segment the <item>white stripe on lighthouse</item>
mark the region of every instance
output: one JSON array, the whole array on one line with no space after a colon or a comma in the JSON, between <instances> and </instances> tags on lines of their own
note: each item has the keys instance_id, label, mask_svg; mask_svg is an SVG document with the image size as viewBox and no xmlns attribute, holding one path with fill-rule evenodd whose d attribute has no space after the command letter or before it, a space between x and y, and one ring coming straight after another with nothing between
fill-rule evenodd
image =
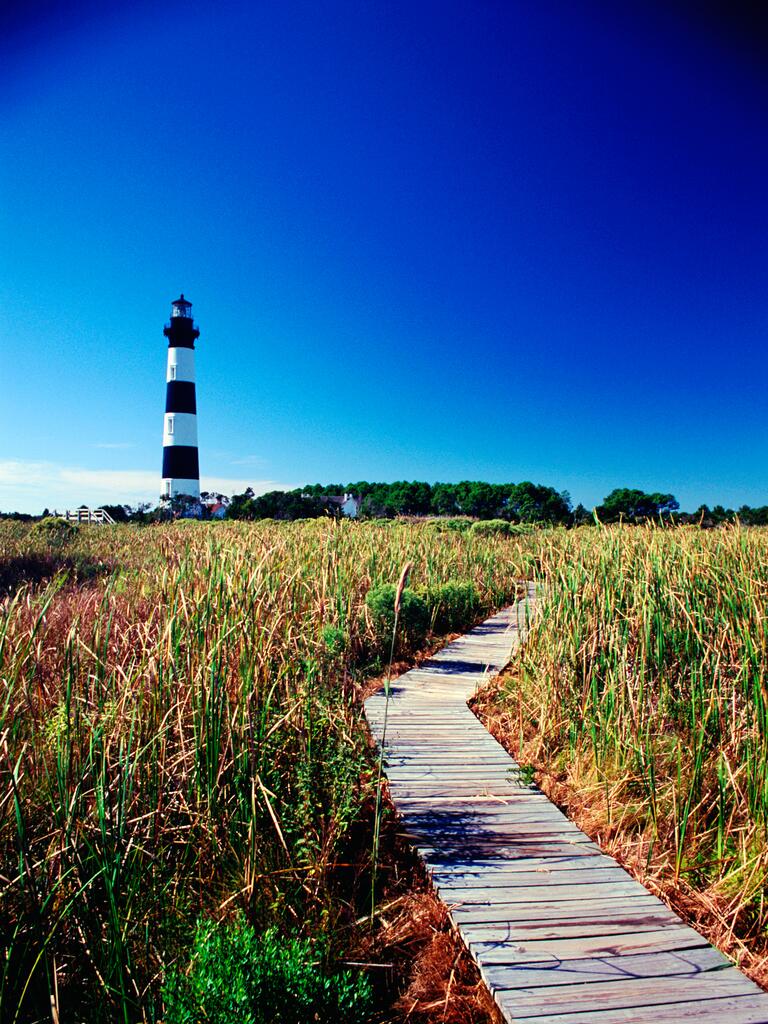
<instances>
[{"instance_id":1,"label":"white stripe on lighthouse","mask_svg":"<svg viewBox=\"0 0 768 1024\"><path fill-rule=\"evenodd\" d=\"M194 350L180 347L170 347L168 351L167 374L166 381L177 380L191 382L195 382L195 367Z\"/></svg>"},{"instance_id":2,"label":"white stripe on lighthouse","mask_svg":"<svg viewBox=\"0 0 768 1024\"><path fill-rule=\"evenodd\" d=\"M197 447L197 416L191 413L166 412L164 422L163 447L181 445Z\"/></svg>"},{"instance_id":3,"label":"white stripe on lighthouse","mask_svg":"<svg viewBox=\"0 0 768 1024\"><path fill-rule=\"evenodd\" d=\"M200 488L200 481L196 479L163 478L162 483L161 495L165 497L171 497L175 495L188 495L199 498Z\"/></svg>"}]
</instances>

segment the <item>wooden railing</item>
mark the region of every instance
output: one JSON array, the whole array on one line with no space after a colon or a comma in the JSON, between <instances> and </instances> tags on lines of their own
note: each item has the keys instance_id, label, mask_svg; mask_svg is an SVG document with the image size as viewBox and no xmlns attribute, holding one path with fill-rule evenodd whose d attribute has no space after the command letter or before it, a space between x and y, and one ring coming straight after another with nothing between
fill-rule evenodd
<instances>
[{"instance_id":1,"label":"wooden railing","mask_svg":"<svg viewBox=\"0 0 768 1024\"><path fill-rule=\"evenodd\" d=\"M91 523L103 525L108 524L114 525L115 521L103 508L93 509L82 507L72 511L68 509L63 516L66 520L81 523Z\"/></svg>"}]
</instances>

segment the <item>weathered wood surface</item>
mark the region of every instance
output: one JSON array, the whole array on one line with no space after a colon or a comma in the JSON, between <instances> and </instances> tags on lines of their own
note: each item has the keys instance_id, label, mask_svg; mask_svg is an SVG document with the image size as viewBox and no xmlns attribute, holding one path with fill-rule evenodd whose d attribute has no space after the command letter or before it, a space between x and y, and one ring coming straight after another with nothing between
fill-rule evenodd
<instances>
[{"instance_id":1,"label":"weathered wood surface","mask_svg":"<svg viewBox=\"0 0 768 1024\"><path fill-rule=\"evenodd\" d=\"M503 668L525 636L537 600L532 584L525 599L496 615L392 683L388 701L383 691L367 699L366 714L373 734L383 749L391 796L400 816L402 829L429 868L435 886L507 1021L517 1024L676 1024L689 1021L723 1024L768 1024L768 996L698 934L605 854L536 788L524 782L518 766L466 707L471 696Z\"/></svg>"}]
</instances>

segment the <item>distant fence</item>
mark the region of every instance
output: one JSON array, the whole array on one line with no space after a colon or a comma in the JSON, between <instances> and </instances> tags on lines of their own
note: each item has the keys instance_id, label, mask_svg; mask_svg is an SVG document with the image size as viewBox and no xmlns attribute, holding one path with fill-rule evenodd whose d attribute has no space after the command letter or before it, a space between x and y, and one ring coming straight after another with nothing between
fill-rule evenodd
<instances>
[{"instance_id":1,"label":"distant fence","mask_svg":"<svg viewBox=\"0 0 768 1024\"><path fill-rule=\"evenodd\" d=\"M82 507L72 511L68 510L62 515L66 520L79 523L110 524L114 525L114 520L103 508L93 509Z\"/></svg>"}]
</instances>

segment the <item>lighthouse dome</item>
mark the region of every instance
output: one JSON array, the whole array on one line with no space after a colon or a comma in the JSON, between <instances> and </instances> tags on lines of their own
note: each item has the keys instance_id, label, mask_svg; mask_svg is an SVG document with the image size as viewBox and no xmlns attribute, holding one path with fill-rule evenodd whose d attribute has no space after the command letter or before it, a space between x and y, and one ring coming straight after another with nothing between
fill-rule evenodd
<instances>
[{"instance_id":1,"label":"lighthouse dome","mask_svg":"<svg viewBox=\"0 0 768 1024\"><path fill-rule=\"evenodd\" d=\"M172 302L172 318L180 317L185 318L191 318L191 303L185 299L183 292L180 297Z\"/></svg>"}]
</instances>

